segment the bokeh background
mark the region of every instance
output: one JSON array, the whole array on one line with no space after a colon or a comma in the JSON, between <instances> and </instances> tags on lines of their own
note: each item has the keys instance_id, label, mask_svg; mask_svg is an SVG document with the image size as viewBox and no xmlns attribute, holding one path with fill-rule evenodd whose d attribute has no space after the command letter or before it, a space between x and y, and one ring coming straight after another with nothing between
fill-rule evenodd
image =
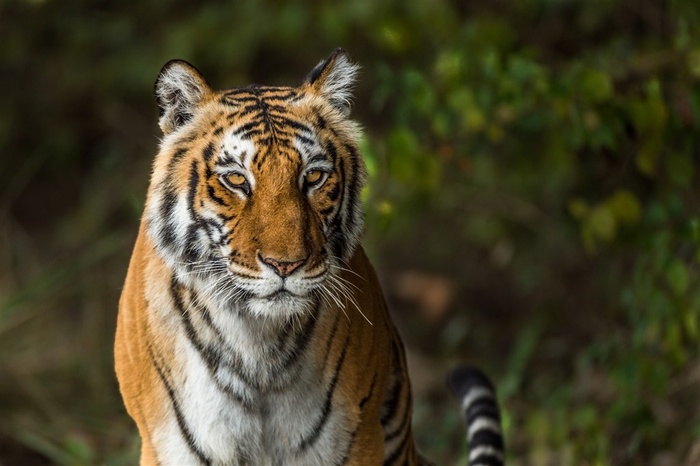
<instances>
[{"instance_id":1,"label":"bokeh background","mask_svg":"<svg viewBox=\"0 0 700 466\"><path fill-rule=\"evenodd\" d=\"M444 377L450 365L464 361L482 366L495 380L503 407L511 465L700 465L700 2L693 0L525 0L521 1L391 0L190 2L185 0L111 1L2 0L0 14L0 465L135 464L139 440L122 406L112 368L112 348L118 297L137 229L159 133L152 87L160 67L172 57L191 61L217 89L252 83L294 84L339 45L363 66L353 113L366 129L363 149L372 179L365 193L368 227L365 241L408 347L416 396L415 421L419 445L437 464L465 464L466 447L458 407L445 390Z\"/></svg>"}]
</instances>

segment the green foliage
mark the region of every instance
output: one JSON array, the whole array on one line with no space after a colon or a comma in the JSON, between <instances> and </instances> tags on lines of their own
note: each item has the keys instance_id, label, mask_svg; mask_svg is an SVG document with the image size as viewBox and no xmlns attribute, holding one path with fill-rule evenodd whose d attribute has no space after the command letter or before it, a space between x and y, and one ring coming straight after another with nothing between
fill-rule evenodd
<instances>
[{"instance_id":1,"label":"green foliage","mask_svg":"<svg viewBox=\"0 0 700 466\"><path fill-rule=\"evenodd\" d=\"M265 1L203 3L165 0L154 2L7 2L0 4L0 80L6 92L0 93L0 293L0 459L21 464L36 457L57 464L129 464L135 457L134 433L122 409L111 368L111 347L118 296L141 210L158 131L151 87L160 66L173 57L190 60L217 88L259 82L291 85L338 45L364 66L354 112L366 129L362 148L371 178L363 197L368 211L368 247L388 277L400 270L418 268L450 276L459 299L437 322L415 313L396 312L412 349L430 354L434 361L474 359L497 378L504 402L510 454L516 464L641 464L689 462L690 445L700 443L699 397L700 322L700 5L686 0L467 2L440 0L346 0L334 3ZM455 405L429 390L418 394L416 417L418 436L430 456L449 465L465 454Z\"/></svg>"}]
</instances>

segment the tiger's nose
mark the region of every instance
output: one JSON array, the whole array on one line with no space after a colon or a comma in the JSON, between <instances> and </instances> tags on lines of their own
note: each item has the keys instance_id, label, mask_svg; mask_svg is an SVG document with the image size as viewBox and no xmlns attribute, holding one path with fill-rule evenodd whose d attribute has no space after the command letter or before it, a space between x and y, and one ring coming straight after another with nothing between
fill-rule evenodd
<instances>
[{"instance_id":1,"label":"tiger's nose","mask_svg":"<svg viewBox=\"0 0 700 466\"><path fill-rule=\"evenodd\" d=\"M276 259L269 257L264 257L260 256L261 261L265 264L273 269L276 274L283 278L285 278L292 274L295 270L302 266L308 260L306 259L299 260L293 261L284 261Z\"/></svg>"}]
</instances>

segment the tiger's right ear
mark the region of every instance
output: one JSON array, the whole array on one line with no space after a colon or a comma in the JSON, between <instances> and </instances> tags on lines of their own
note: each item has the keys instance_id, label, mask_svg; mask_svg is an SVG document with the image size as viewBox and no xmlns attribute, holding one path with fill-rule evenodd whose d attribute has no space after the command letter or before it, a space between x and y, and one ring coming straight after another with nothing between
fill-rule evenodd
<instances>
[{"instance_id":1,"label":"tiger's right ear","mask_svg":"<svg viewBox=\"0 0 700 466\"><path fill-rule=\"evenodd\" d=\"M320 62L307 76L303 84L314 93L325 98L338 110L347 117L350 113L351 102L352 98L352 90L359 70L359 66L351 62L347 53L342 48L338 48L325 60Z\"/></svg>"},{"instance_id":2,"label":"tiger's right ear","mask_svg":"<svg viewBox=\"0 0 700 466\"><path fill-rule=\"evenodd\" d=\"M195 67L182 60L172 60L164 65L155 83L155 96L160 109L159 125L164 134L169 134L192 119L195 108L211 90L205 79Z\"/></svg>"}]
</instances>

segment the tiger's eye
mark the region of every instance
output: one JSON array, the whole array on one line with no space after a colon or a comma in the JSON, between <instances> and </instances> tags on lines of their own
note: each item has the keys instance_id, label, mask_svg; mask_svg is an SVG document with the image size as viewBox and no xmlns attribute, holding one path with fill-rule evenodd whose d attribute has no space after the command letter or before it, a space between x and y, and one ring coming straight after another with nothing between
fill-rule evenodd
<instances>
[{"instance_id":1,"label":"tiger's eye","mask_svg":"<svg viewBox=\"0 0 700 466\"><path fill-rule=\"evenodd\" d=\"M227 175L226 178L229 183L233 186L236 187L245 185L247 182L246 178L242 175L237 173L232 173L234 174Z\"/></svg>"},{"instance_id":2,"label":"tiger's eye","mask_svg":"<svg viewBox=\"0 0 700 466\"><path fill-rule=\"evenodd\" d=\"M323 178L325 173L319 170L311 170L306 173L305 177L305 181L308 186L313 186L320 183Z\"/></svg>"},{"instance_id":3,"label":"tiger's eye","mask_svg":"<svg viewBox=\"0 0 700 466\"><path fill-rule=\"evenodd\" d=\"M225 175L221 175L219 179L220 179L221 183L230 190L235 191L241 192L247 196L250 195L251 191L250 185L246 177L239 173L232 173Z\"/></svg>"}]
</instances>

